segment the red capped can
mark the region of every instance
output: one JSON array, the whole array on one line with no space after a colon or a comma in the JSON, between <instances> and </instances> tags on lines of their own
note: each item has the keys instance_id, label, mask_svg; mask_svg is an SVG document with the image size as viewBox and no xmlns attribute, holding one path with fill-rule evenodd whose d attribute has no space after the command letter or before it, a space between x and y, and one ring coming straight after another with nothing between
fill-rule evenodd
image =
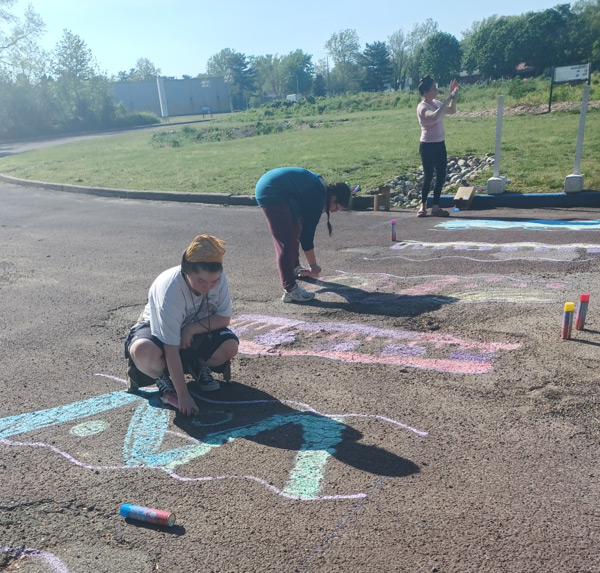
<instances>
[{"instance_id":1,"label":"red capped can","mask_svg":"<svg viewBox=\"0 0 600 573\"><path fill-rule=\"evenodd\" d=\"M174 513L162 510L130 504L123 504L120 509L120 515L126 518L138 520L169 527L173 526L175 522L175 517Z\"/></svg>"}]
</instances>

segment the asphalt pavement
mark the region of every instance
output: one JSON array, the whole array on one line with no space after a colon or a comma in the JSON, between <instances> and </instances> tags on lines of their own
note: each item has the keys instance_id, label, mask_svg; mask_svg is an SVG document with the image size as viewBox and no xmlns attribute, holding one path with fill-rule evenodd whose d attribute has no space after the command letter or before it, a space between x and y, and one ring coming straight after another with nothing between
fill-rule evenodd
<instances>
[{"instance_id":1,"label":"asphalt pavement","mask_svg":"<svg viewBox=\"0 0 600 573\"><path fill-rule=\"evenodd\" d=\"M453 213L450 218L417 218L413 211L335 213L330 217L335 233L329 238L323 221L319 226L315 249L324 274L304 285L318 294L314 304L283 304L272 244L262 213L257 207L101 197L1 183L0 190L0 341L2 350L0 422L0 566L9 571L39 572L272 571L495 571L600 571L598 446L600 410L598 382L600 210L591 207L501 208ZM226 241L225 269L234 302L233 326L242 342L233 366L233 381L214 393L197 395L202 414L191 420L160 404L153 389L134 395L125 393L123 340L144 305L149 285L160 272L178 263L184 249L197 233L211 233ZM586 327L560 340L564 302L592 293ZM126 502L174 512L177 524L169 528L122 518L118 510ZM391 219L397 220L397 240L391 241Z\"/></svg>"}]
</instances>

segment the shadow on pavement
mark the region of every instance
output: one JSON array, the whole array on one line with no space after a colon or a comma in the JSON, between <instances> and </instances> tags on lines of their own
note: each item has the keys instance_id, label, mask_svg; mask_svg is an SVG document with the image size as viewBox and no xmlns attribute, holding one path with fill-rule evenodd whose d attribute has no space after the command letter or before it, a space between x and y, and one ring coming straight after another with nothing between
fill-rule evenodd
<instances>
[{"instance_id":1,"label":"shadow on pavement","mask_svg":"<svg viewBox=\"0 0 600 573\"><path fill-rule=\"evenodd\" d=\"M210 399L206 393L197 391L189 384L190 390L201 408L197 418L209 423L210 419L227 419L227 414L232 414L230 421L219 426L215 432L215 426L197 426L194 419L177 413L173 423L183 431L200 442L218 446L235 439L246 439L267 447L308 452L313 451L325 451L344 464L375 475L390 477L402 477L419 473L419 466L411 461L377 446L363 444L358 441L364 436L360 431L343 422L344 414L331 416L300 408L304 405L297 403L283 403L264 391L235 382L223 384L220 390L210 393ZM150 405L161 407L156 400L149 400ZM406 428L397 430L407 432Z\"/></svg>"},{"instance_id":2,"label":"shadow on pavement","mask_svg":"<svg viewBox=\"0 0 600 573\"><path fill-rule=\"evenodd\" d=\"M444 305L458 302L458 298L438 295L411 295L380 292L373 292L335 282L329 282L318 279L304 278L307 283L322 287L315 293L333 293L342 297L347 302L339 301L324 301L317 298L302 305L328 309L341 309L358 314L366 314L399 317L411 317L438 310Z\"/></svg>"}]
</instances>

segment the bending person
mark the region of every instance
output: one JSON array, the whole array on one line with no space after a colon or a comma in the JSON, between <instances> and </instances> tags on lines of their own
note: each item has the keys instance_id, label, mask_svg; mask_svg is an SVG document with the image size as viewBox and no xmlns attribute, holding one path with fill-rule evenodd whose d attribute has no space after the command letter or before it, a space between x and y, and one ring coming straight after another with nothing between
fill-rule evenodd
<instances>
[{"instance_id":1,"label":"bending person","mask_svg":"<svg viewBox=\"0 0 600 573\"><path fill-rule=\"evenodd\" d=\"M212 376L211 371L221 372L227 380L230 372L230 359L237 355L239 339L228 327L230 323L232 308L228 285L222 266L224 250L222 241L209 235L198 235L183 254L180 265L169 269L160 274L149 289L148 301L137 323L131 329L125 344L125 356L128 360L128 392L134 392L141 386L156 384L163 402L168 403L165 393L176 393L179 411L186 416L198 411L198 407L189 393L184 374L188 373L194 377L198 388L205 391L219 390L220 385Z\"/></svg>"},{"instance_id":2,"label":"bending person","mask_svg":"<svg viewBox=\"0 0 600 573\"><path fill-rule=\"evenodd\" d=\"M445 114L454 114L456 110L456 91L458 87L458 83L454 78L450 84L450 96L442 102L435 99L438 91L436 82L431 76L427 75L420 80L418 87L422 100L417 107L417 114L421 129L419 152L422 160L424 175L421 206L417 215L423 218L427 213L427 199L435 170L436 181L434 188L433 202L431 214L435 216L449 216L448 212L438 207L442 188L445 181L447 165L447 155L445 143L445 135L443 121Z\"/></svg>"},{"instance_id":3,"label":"bending person","mask_svg":"<svg viewBox=\"0 0 600 573\"><path fill-rule=\"evenodd\" d=\"M338 211L348 206L350 199L351 191L346 183L326 184L322 177L305 169L293 167L284 167L271 170L263 175L256 184L255 197L265 216L274 242L279 272L284 290L282 302L306 302L312 300L315 295L299 286L296 281L296 277L305 274L315 278L319 276L322 268L318 265L314 247L314 237L317 225L323 212L327 212L327 224L330 236L332 229L329 219L330 213ZM299 254L300 245L311 269L305 269L300 265Z\"/></svg>"}]
</instances>

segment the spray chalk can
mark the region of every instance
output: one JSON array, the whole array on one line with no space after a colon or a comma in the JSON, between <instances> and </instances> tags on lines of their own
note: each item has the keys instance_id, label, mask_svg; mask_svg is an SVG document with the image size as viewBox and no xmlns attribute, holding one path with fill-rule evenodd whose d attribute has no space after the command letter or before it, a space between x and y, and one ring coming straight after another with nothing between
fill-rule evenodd
<instances>
[{"instance_id":1,"label":"spray chalk can","mask_svg":"<svg viewBox=\"0 0 600 573\"><path fill-rule=\"evenodd\" d=\"M579 304L578 302L577 311L575 321L575 330L584 330L584 326L588 307L590 297L590 293L584 293L580 295Z\"/></svg>"},{"instance_id":2,"label":"spray chalk can","mask_svg":"<svg viewBox=\"0 0 600 573\"><path fill-rule=\"evenodd\" d=\"M120 515L126 518L138 520L169 527L173 526L175 522L175 515L171 512L151 508L130 504L123 504L120 509Z\"/></svg>"},{"instance_id":3,"label":"spray chalk can","mask_svg":"<svg viewBox=\"0 0 600 573\"><path fill-rule=\"evenodd\" d=\"M573 319L573 314L575 306L574 302L567 302L564 306L563 323L562 321L561 338L563 340L567 340L571 338L572 327Z\"/></svg>"},{"instance_id":4,"label":"spray chalk can","mask_svg":"<svg viewBox=\"0 0 600 573\"><path fill-rule=\"evenodd\" d=\"M176 393L171 392L167 392L161 396L161 400L164 404L168 404L178 409L179 409L179 405L178 400Z\"/></svg>"},{"instance_id":5,"label":"spray chalk can","mask_svg":"<svg viewBox=\"0 0 600 573\"><path fill-rule=\"evenodd\" d=\"M396 241L396 220L392 220L391 223L391 241L394 242Z\"/></svg>"}]
</instances>

